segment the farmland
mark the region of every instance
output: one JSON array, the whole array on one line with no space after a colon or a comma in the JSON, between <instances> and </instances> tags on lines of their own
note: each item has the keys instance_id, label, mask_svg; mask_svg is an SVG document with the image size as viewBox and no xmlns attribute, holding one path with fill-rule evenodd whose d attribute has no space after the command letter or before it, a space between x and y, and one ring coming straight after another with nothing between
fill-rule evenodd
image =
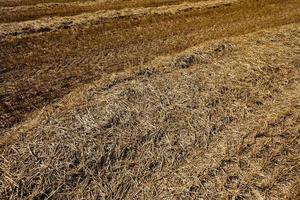
<instances>
[{"instance_id":1,"label":"farmland","mask_svg":"<svg viewBox=\"0 0 300 200\"><path fill-rule=\"evenodd\" d=\"M0 0L0 197L7 199L229 199L296 199L300 197L300 117L300 2L296 0L169 0L117 0L113 1L53 0Z\"/></svg>"}]
</instances>

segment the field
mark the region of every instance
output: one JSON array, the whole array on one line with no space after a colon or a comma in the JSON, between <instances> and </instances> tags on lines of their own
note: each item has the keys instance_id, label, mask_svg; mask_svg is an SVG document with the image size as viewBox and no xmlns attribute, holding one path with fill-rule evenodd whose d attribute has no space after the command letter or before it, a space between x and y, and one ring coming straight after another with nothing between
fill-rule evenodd
<instances>
[{"instance_id":1,"label":"field","mask_svg":"<svg viewBox=\"0 0 300 200\"><path fill-rule=\"evenodd\" d=\"M93 1L75 0L0 0L0 199L300 199L300 10L300 0L97 0Z\"/></svg>"}]
</instances>

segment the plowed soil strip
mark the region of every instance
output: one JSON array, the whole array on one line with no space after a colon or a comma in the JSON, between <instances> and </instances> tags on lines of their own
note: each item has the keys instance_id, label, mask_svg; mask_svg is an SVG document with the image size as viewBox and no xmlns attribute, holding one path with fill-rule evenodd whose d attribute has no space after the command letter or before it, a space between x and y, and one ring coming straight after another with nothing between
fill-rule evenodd
<instances>
[{"instance_id":1,"label":"plowed soil strip","mask_svg":"<svg viewBox=\"0 0 300 200\"><path fill-rule=\"evenodd\" d=\"M83 2L88 0L0 0L0 7L12 7L26 5L34 5L42 3L61 3L70 2L83 1Z\"/></svg>"},{"instance_id":2,"label":"plowed soil strip","mask_svg":"<svg viewBox=\"0 0 300 200\"><path fill-rule=\"evenodd\" d=\"M108 1L88 1L82 2L78 1L74 2L56 3L46 3L33 5L12 7L0 7L0 23L7 22L13 22L31 20L37 19L42 17L59 16L69 16L76 15L87 12L94 12L100 10L113 10L118 10L126 8L149 7L154 7L171 5L178 4L182 3L182 0L167 1L161 0L148 0L122 1L118 0L114 2ZM185 2L200 2L204 0L186 0ZM221 2L223 1L217 0Z\"/></svg>"},{"instance_id":3,"label":"plowed soil strip","mask_svg":"<svg viewBox=\"0 0 300 200\"><path fill-rule=\"evenodd\" d=\"M63 28L48 32L47 31L32 35L13 37L0 41L0 85L0 127L2 132L26 118L27 114L48 104L58 100L78 86L100 78L109 73L115 72L129 67L147 62L158 56L177 52L205 41L253 32L265 28L296 22L300 22L299 1L293 0L281 1L250 1L224 6L199 10L190 10L169 15L153 15L137 18L131 17L106 20L90 25L69 28L68 22Z\"/></svg>"},{"instance_id":4,"label":"plowed soil strip","mask_svg":"<svg viewBox=\"0 0 300 200\"><path fill-rule=\"evenodd\" d=\"M6 23L0 24L0 39L5 39L6 36L15 36L38 33L43 32L47 32L56 31L57 29L66 28L70 29L73 28L83 28L87 26L95 25L108 22L112 20L121 19L137 19L154 17L170 15L178 15L181 13L190 12L192 9L194 13L198 10L202 10L206 8L214 8L222 6L229 6L233 3L239 2L236 0L227 0L223 1L217 0L212 1L195 3L186 3L177 5L156 7L154 8L143 8L129 9L102 11L91 13L85 13L80 15L69 17L63 17L47 18L43 19L24 22Z\"/></svg>"}]
</instances>

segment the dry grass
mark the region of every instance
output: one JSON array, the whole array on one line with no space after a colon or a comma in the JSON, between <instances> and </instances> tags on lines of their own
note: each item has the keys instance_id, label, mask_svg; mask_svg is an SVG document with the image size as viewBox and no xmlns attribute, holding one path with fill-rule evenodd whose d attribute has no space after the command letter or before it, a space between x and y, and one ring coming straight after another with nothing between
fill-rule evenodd
<instances>
[{"instance_id":1,"label":"dry grass","mask_svg":"<svg viewBox=\"0 0 300 200\"><path fill-rule=\"evenodd\" d=\"M8 26L12 30L16 30L20 27L24 28L22 24L34 24L33 29L26 27L21 33L12 31L10 35L0 41L0 61L1 69L0 80L1 84L0 93L0 132L4 133L8 129L27 118L28 114L62 98L76 87L98 79L111 73L145 63L161 55L173 54L205 41L253 32L261 29L290 23L299 22L299 1L295 0L281 1L269 0L267 1L239 1L226 6L199 7L195 9L188 10L176 9L181 11L172 13L172 6L157 8L159 12L149 13L145 15L131 16L137 11L142 14L150 10L155 11L155 9L128 9L121 12L121 17L98 18L94 13L81 15L70 18L66 17L17 23L1 24L1 29ZM61 23L58 27L47 26L57 21ZM38 33L33 31L35 26L40 27ZM190 5L202 5L197 3L195 4L184 4L183 7ZM42 26L42 22L47 22L46 26ZM95 20L89 20L88 16ZM122 12L126 13L125 17Z\"/></svg>"},{"instance_id":2,"label":"dry grass","mask_svg":"<svg viewBox=\"0 0 300 200\"><path fill-rule=\"evenodd\" d=\"M158 58L144 66L112 74L72 92L59 102L49 106L41 113L36 115L9 132L8 136L15 136L15 140L3 140L1 148L0 167L0 196L6 199L197 199L299 199L300 158L299 133L300 124L299 83L300 73L299 69L300 35L299 23L245 35L205 43L176 55Z\"/></svg>"},{"instance_id":3,"label":"dry grass","mask_svg":"<svg viewBox=\"0 0 300 200\"><path fill-rule=\"evenodd\" d=\"M296 0L213 0L209 1L191 0L136 0L94 1L72 0L0 0L0 199L237 199L300 199L300 70L300 2Z\"/></svg>"}]
</instances>

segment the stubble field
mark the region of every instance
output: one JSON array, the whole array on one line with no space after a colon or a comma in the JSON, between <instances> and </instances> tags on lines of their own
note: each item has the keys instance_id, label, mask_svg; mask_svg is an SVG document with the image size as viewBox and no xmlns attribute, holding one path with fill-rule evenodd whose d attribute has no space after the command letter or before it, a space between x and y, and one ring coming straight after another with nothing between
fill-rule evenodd
<instances>
[{"instance_id":1,"label":"stubble field","mask_svg":"<svg viewBox=\"0 0 300 200\"><path fill-rule=\"evenodd\" d=\"M7 199L294 199L300 198L300 146L299 142L300 114L300 2L296 0L169 0L117 0L113 1L53 0L0 0L0 198Z\"/></svg>"}]
</instances>

